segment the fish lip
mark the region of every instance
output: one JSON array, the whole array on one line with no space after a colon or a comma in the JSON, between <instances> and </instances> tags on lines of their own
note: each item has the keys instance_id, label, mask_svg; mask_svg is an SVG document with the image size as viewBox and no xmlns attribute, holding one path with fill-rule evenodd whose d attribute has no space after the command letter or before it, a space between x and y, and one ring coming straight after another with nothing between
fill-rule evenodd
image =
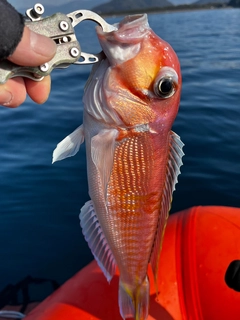
<instances>
[{"instance_id":1,"label":"fish lip","mask_svg":"<svg viewBox=\"0 0 240 320\"><path fill-rule=\"evenodd\" d=\"M119 22L119 27L121 27L121 26L126 24L131 25L129 24L134 24L137 22L135 21L142 22L141 20L143 20L143 21L147 19L147 14L143 13L144 14L139 14L129 15L125 17L124 18L124 19Z\"/></svg>"},{"instance_id":2,"label":"fish lip","mask_svg":"<svg viewBox=\"0 0 240 320\"><path fill-rule=\"evenodd\" d=\"M127 16L121 21L113 26L117 29L109 32L105 32L100 26L96 27L96 30L99 41L105 55L109 61L110 65L113 66L121 63L135 57L138 53L141 47L141 43L146 36L151 32L148 22L147 14L136 14Z\"/></svg>"},{"instance_id":3,"label":"fish lip","mask_svg":"<svg viewBox=\"0 0 240 320\"><path fill-rule=\"evenodd\" d=\"M117 29L109 32L104 32L100 26L96 26L96 31L100 41L104 41L126 43L135 43L140 42L143 37L145 37L146 33L149 32L150 27L149 26L148 21L147 14L143 13L145 14L140 14L130 15L126 16L123 20L113 26Z\"/></svg>"}]
</instances>

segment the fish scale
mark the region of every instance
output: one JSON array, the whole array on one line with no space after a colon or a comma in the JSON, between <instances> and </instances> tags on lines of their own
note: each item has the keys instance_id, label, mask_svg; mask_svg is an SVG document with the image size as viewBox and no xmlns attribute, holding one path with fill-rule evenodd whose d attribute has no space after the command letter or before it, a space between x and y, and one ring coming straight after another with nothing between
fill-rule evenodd
<instances>
[{"instance_id":1,"label":"fish scale","mask_svg":"<svg viewBox=\"0 0 240 320\"><path fill-rule=\"evenodd\" d=\"M156 231L156 225L160 209L160 204L161 190L159 181L155 186L150 188L151 182L155 178L152 176L164 176L164 173L160 172L161 168L166 168L165 164L160 165L160 159L154 151L149 140L149 133L143 133L133 138L126 138L116 147L113 166L108 186L108 195L107 199L108 217L106 218L114 227L110 230L108 235L109 243L113 243L113 251L122 252L117 260L117 264L123 278L130 278L133 283L136 276L141 282L146 274L146 266L149 260L154 238ZM139 247L139 239L142 235L144 232L144 241ZM146 231L141 228L144 223ZM117 230L118 237L114 237ZM146 141L148 143L146 148ZM158 166L158 173L156 170Z\"/></svg>"}]
</instances>

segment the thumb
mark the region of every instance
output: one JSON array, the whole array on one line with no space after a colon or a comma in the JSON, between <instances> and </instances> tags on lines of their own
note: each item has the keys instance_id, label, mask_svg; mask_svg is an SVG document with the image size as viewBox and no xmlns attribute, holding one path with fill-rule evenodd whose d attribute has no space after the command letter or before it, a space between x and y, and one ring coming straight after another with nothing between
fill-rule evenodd
<instances>
[{"instance_id":1,"label":"thumb","mask_svg":"<svg viewBox=\"0 0 240 320\"><path fill-rule=\"evenodd\" d=\"M56 46L55 42L51 39L45 36L36 33L32 31L27 27L24 27L23 35L21 40L16 48L14 52L8 59L14 63L23 66L38 66L52 59L56 52Z\"/></svg>"}]
</instances>

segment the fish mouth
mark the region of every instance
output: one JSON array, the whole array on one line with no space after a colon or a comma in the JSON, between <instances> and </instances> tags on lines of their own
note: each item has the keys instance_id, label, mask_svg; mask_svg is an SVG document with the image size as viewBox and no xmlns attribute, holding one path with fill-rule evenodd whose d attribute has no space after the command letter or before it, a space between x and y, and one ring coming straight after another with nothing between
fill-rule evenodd
<instances>
[{"instance_id":1,"label":"fish mouth","mask_svg":"<svg viewBox=\"0 0 240 320\"><path fill-rule=\"evenodd\" d=\"M142 40L151 30L148 23L147 14L138 14L126 16L123 20L118 23L113 25L117 29L109 32L104 32L100 26L97 26L96 29L97 35L101 46L110 63L114 65L127 60L134 57L138 53L140 49L140 44Z\"/></svg>"},{"instance_id":2,"label":"fish mouth","mask_svg":"<svg viewBox=\"0 0 240 320\"><path fill-rule=\"evenodd\" d=\"M134 15L129 15L125 17L122 21L113 25L113 26L117 29L109 32L104 32L100 26L96 27L98 37L102 40L103 39L110 41L117 41L123 43L128 43L134 41L138 41L146 35L146 34L149 30L149 26L147 16L147 14L138 14Z\"/></svg>"},{"instance_id":3,"label":"fish mouth","mask_svg":"<svg viewBox=\"0 0 240 320\"><path fill-rule=\"evenodd\" d=\"M129 28L130 29L136 27L140 25L142 26L146 24L148 25L147 14L137 14L135 15L129 15L127 16L121 21L116 25L118 25L118 29L121 29L121 27Z\"/></svg>"}]
</instances>

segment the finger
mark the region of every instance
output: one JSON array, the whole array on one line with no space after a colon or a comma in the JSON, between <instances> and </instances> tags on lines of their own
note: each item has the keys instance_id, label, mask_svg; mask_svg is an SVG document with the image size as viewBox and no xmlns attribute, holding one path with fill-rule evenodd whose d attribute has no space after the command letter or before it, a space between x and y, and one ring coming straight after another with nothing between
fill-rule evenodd
<instances>
[{"instance_id":1,"label":"finger","mask_svg":"<svg viewBox=\"0 0 240 320\"><path fill-rule=\"evenodd\" d=\"M51 88L51 80L50 76L45 76L42 81L38 82L26 78L24 79L28 95L30 96L33 101L39 104L41 104L45 102L48 98Z\"/></svg>"},{"instance_id":2,"label":"finger","mask_svg":"<svg viewBox=\"0 0 240 320\"><path fill-rule=\"evenodd\" d=\"M0 105L7 106L5 107L13 108L18 106L24 102L26 98L26 90L24 80L20 77L15 77L17 78L9 79L6 84L0 85Z\"/></svg>"},{"instance_id":3,"label":"finger","mask_svg":"<svg viewBox=\"0 0 240 320\"><path fill-rule=\"evenodd\" d=\"M52 59L56 52L56 46L55 42L51 39L42 35L36 33L32 31L27 27L24 27L24 30L22 38L15 51L8 59L9 60L16 64L24 66L38 66Z\"/></svg>"}]
</instances>

